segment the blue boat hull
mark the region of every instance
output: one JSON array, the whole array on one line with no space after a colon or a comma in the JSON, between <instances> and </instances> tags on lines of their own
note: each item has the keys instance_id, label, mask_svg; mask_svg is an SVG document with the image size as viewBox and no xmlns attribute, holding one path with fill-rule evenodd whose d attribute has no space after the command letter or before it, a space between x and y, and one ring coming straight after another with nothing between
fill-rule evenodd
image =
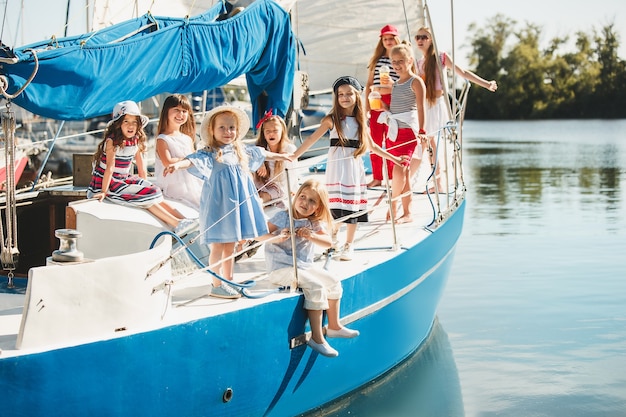
<instances>
[{"instance_id":1,"label":"blue boat hull","mask_svg":"<svg viewBox=\"0 0 626 417\"><path fill-rule=\"evenodd\" d=\"M341 353L337 359L324 358L303 345L290 349L290 340L307 330L301 297L290 297L221 315L148 332L85 345L14 357L0 358L0 390L3 394L3 416L65 416L80 415L105 416L169 415L192 416L291 416L306 412L336 399L371 381L402 361L418 348L428 336L449 274L456 244L462 229L465 205L464 200L454 213L428 237L414 247L401 249L397 257L343 281L342 315L352 321L350 327L360 330L361 335L354 339L333 339L332 344Z\"/></svg>"}]
</instances>

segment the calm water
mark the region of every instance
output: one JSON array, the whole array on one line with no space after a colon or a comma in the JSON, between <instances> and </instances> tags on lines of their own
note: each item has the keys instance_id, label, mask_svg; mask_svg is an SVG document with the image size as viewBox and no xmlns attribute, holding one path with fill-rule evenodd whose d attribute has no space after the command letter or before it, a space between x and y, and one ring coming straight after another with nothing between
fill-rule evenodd
<instances>
[{"instance_id":1,"label":"calm water","mask_svg":"<svg viewBox=\"0 0 626 417\"><path fill-rule=\"evenodd\" d=\"M382 383L362 391L324 414L330 416L382 417L461 416L626 416L626 120L614 121L470 122L465 123L465 171L469 191L464 232L457 248L454 267L438 311L439 322L430 345Z\"/></svg>"}]
</instances>

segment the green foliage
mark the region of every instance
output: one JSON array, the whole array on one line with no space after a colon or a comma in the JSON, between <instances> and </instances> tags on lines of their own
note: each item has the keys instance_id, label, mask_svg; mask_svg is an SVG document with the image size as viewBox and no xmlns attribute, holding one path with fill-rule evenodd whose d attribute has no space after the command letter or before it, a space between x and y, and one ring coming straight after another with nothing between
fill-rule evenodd
<instances>
[{"instance_id":1,"label":"green foliage","mask_svg":"<svg viewBox=\"0 0 626 417\"><path fill-rule=\"evenodd\" d=\"M626 100L623 93L626 89L626 62L618 57L619 37L612 23L603 27L599 31L577 32L574 39L575 51L567 50L568 37L551 39L545 49L541 49L542 28L527 22L520 29L516 21L498 14L479 27L475 23L469 26L471 51L469 58L472 71L487 79L495 79L498 83L498 91L494 94L481 88L473 88L468 99L467 118L482 119L536 119L559 118L626 118Z\"/></svg>"}]
</instances>

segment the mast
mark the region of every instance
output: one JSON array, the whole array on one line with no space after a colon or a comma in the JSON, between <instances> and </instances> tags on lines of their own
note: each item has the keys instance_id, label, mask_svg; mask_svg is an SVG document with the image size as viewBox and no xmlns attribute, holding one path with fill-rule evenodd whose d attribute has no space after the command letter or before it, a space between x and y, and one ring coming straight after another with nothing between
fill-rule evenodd
<instances>
[{"instance_id":1,"label":"mast","mask_svg":"<svg viewBox=\"0 0 626 417\"><path fill-rule=\"evenodd\" d=\"M66 16L64 30L64 37L67 37L68 28L69 24L69 18L70 14L71 0L67 0L66 12Z\"/></svg>"}]
</instances>

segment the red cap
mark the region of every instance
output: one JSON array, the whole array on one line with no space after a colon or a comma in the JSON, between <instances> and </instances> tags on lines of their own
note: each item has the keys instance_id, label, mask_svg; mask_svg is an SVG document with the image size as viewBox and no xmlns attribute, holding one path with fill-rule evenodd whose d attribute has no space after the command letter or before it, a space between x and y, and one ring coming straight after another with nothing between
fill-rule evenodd
<instances>
[{"instance_id":1,"label":"red cap","mask_svg":"<svg viewBox=\"0 0 626 417\"><path fill-rule=\"evenodd\" d=\"M399 36L399 34L398 30L395 26L391 25L386 25L381 29L380 36L381 37L385 35L388 35Z\"/></svg>"}]
</instances>

